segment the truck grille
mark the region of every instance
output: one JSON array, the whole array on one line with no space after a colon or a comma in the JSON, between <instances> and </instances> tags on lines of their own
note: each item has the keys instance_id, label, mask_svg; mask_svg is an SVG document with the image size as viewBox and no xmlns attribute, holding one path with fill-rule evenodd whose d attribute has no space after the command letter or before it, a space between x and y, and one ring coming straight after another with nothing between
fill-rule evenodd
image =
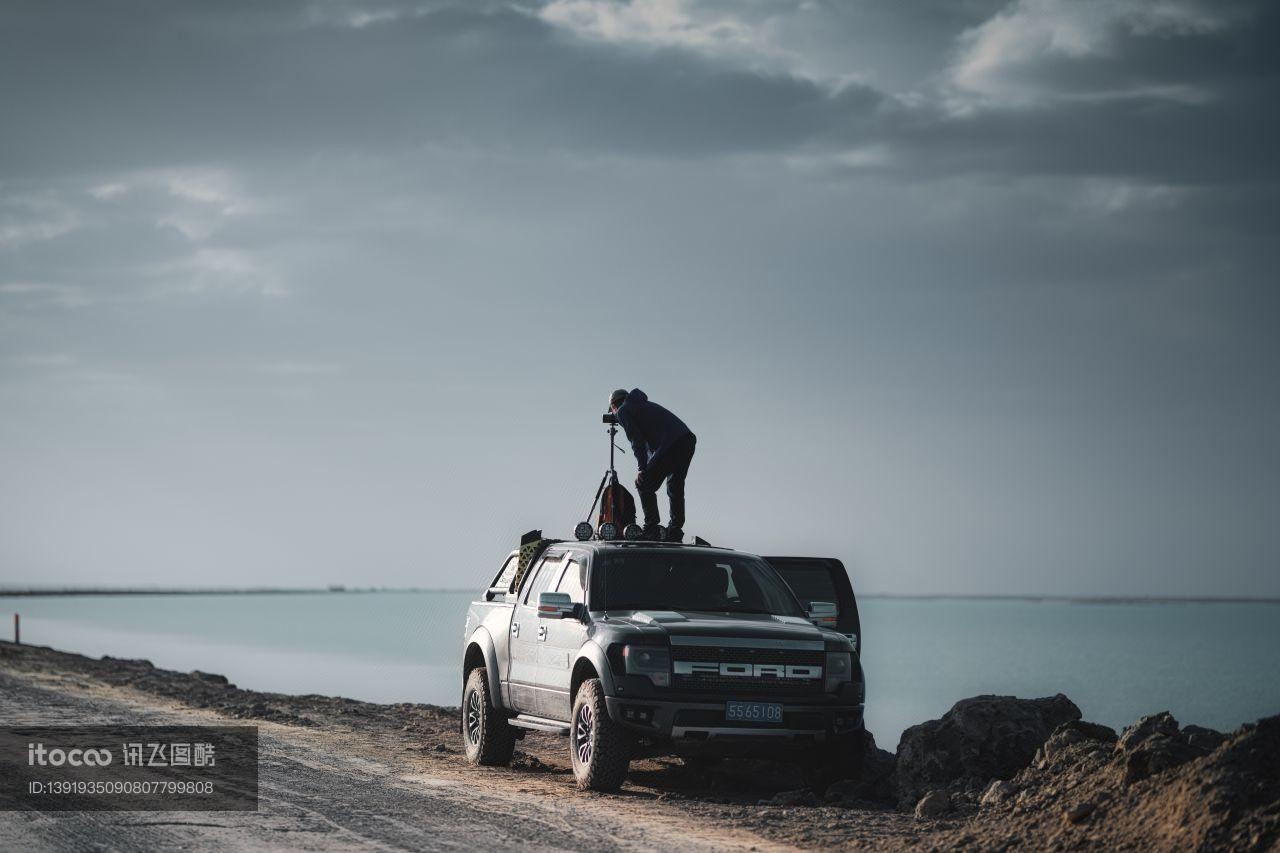
<instances>
[{"instance_id":1,"label":"truck grille","mask_svg":"<svg viewBox=\"0 0 1280 853\"><path fill-rule=\"evenodd\" d=\"M794 696L821 692L823 685L821 678L807 679L781 678L771 675L757 677L714 673L674 674L672 685L678 689L705 691L740 695ZM825 662L824 652L794 649L699 646L674 646L673 657L676 661L794 665L822 667Z\"/></svg>"}]
</instances>

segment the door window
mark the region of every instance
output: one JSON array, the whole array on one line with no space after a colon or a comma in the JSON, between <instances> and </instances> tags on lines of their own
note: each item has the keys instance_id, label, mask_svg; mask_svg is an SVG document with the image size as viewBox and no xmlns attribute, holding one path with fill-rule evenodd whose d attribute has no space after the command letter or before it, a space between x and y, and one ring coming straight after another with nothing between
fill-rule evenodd
<instances>
[{"instance_id":1,"label":"door window","mask_svg":"<svg viewBox=\"0 0 1280 853\"><path fill-rule=\"evenodd\" d=\"M586 564L576 559L570 559L557 587L556 591L569 594L570 598L574 603L585 604Z\"/></svg>"},{"instance_id":2,"label":"door window","mask_svg":"<svg viewBox=\"0 0 1280 853\"><path fill-rule=\"evenodd\" d=\"M547 589L554 577L561 568L563 554L552 557L544 557L539 563L525 588L521 601L527 605L531 602L536 606L538 595Z\"/></svg>"}]
</instances>

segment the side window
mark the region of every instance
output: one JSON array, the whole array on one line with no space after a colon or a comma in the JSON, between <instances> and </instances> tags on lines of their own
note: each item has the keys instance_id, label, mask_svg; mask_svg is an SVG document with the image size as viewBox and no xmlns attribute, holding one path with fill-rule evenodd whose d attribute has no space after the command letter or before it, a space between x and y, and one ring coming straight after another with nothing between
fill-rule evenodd
<instances>
[{"instance_id":1,"label":"side window","mask_svg":"<svg viewBox=\"0 0 1280 853\"><path fill-rule=\"evenodd\" d=\"M550 585L555 575L562 567L562 554L551 557L544 557L535 569L521 596L521 602L528 605L531 601L536 605L538 595Z\"/></svg>"},{"instance_id":2,"label":"side window","mask_svg":"<svg viewBox=\"0 0 1280 853\"><path fill-rule=\"evenodd\" d=\"M519 561L517 555L513 554L507 559L498 575L489 589L509 592L517 570Z\"/></svg>"},{"instance_id":3,"label":"side window","mask_svg":"<svg viewBox=\"0 0 1280 853\"><path fill-rule=\"evenodd\" d=\"M579 560L571 559L568 563L567 567L558 584L556 591L569 594L571 600L576 603L585 604L586 565Z\"/></svg>"}]
</instances>

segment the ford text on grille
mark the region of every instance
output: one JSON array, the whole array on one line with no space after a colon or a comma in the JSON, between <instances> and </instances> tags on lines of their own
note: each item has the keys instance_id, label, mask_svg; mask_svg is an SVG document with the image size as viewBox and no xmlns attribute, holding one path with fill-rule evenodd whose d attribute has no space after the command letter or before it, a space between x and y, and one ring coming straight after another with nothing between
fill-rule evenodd
<instances>
[{"instance_id":1,"label":"ford text on grille","mask_svg":"<svg viewBox=\"0 0 1280 853\"><path fill-rule=\"evenodd\" d=\"M673 665L675 675L694 675L701 674L766 678L817 679L822 676L822 667L805 665L764 664L694 661L675 661Z\"/></svg>"}]
</instances>

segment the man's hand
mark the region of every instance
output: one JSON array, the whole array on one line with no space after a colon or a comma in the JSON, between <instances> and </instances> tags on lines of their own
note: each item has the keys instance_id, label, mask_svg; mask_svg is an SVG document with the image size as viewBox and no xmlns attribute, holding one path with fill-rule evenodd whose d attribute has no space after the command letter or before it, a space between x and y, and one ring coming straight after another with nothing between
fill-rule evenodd
<instances>
[{"instance_id":1,"label":"man's hand","mask_svg":"<svg viewBox=\"0 0 1280 853\"><path fill-rule=\"evenodd\" d=\"M635 486L637 490L642 491L644 488L645 472L641 471L637 475L635 479Z\"/></svg>"}]
</instances>

